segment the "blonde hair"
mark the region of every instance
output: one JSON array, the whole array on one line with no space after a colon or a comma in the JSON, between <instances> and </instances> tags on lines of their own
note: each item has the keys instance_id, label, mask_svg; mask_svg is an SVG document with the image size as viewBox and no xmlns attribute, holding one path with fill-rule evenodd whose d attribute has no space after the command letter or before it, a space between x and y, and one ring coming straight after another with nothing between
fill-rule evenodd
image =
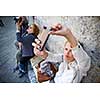
<instances>
[{"instance_id":1,"label":"blonde hair","mask_svg":"<svg viewBox=\"0 0 100 100\"><path fill-rule=\"evenodd\" d=\"M68 42L69 41L65 41L64 46L65 47Z\"/></svg>"}]
</instances>

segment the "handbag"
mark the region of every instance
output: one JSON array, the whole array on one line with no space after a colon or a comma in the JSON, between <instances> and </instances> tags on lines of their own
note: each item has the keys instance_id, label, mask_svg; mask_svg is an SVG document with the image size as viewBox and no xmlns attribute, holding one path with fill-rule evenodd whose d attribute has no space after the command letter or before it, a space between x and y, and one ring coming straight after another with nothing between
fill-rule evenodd
<instances>
[{"instance_id":1,"label":"handbag","mask_svg":"<svg viewBox=\"0 0 100 100\"><path fill-rule=\"evenodd\" d=\"M41 73L40 69L39 71L40 65L41 62L40 62L37 67L37 79L39 83L46 82L44 81L52 80L55 76L55 75L58 70L56 66L54 64L50 63L50 68L54 75L53 77L52 77L48 75L44 72L45 73Z\"/></svg>"}]
</instances>

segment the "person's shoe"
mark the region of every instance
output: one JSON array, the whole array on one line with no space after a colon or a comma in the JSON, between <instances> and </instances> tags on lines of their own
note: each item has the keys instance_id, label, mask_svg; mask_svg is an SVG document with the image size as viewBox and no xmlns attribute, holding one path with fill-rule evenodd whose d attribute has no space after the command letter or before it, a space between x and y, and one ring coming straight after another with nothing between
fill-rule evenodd
<instances>
[{"instance_id":1,"label":"person's shoe","mask_svg":"<svg viewBox=\"0 0 100 100\"><path fill-rule=\"evenodd\" d=\"M27 73L21 73L23 72L19 73L19 78L21 78Z\"/></svg>"},{"instance_id":2,"label":"person's shoe","mask_svg":"<svg viewBox=\"0 0 100 100\"><path fill-rule=\"evenodd\" d=\"M13 72L17 72L15 71L19 70L19 67L17 66L18 67L13 68Z\"/></svg>"}]
</instances>

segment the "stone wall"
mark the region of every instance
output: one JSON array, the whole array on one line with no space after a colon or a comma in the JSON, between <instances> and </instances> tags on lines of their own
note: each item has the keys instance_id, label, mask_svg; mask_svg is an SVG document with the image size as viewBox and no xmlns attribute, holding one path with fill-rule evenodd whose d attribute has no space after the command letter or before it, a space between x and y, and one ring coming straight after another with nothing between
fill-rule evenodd
<instances>
[{"instance_id":1,"label":"stone wall","mask_svg":"<svg viewBox=\"0 0 100 100\"><path fill-rule=\"evenodd\" d=\"M84 47L89 56L92 58L92 63L91 68L88 73L88 76L83 79L82 82L100 82L100 42L99 44L100 40L100 17L92 16L37 16L35 20L35 22L39 24L40 28L44 27L42 26L44 25L48 27L48 28L53 24L58 23L58 22L63 24L64 25L65 25L70 28L74 35L78 40L84 44ZM63 37L55 36L50 36L50 37L47 43L47 46L49 50L55 53L63 52L63 48L65 40Z\"/></svg>"}]
</instances>

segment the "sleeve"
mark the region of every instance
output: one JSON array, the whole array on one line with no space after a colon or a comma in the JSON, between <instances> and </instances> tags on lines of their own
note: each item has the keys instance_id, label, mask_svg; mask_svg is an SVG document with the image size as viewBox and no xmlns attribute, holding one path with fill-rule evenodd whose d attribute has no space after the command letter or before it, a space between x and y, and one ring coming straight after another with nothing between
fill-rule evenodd
<instances>
[{"instance_id":1,"label":"sleeve","mask_svg":"<svg viewBox=\"0 0 100 100\"><path fill-rule=\"evenodd\" d=\"M22 37L20 32L18 32L17 35L17 41L22 42L24 44L28 44L26 43L30 44L35 41L35 40L37 37L30 34L31 35L24 36L24 33Z\"/></svg>"},{"instance_id":2,"label":"sleeve","mask_svg":"<svg viewBox=\"0 0 100 100\"><path fill-rule=\"evenodd\" d=\"M16 37L18 42L22 42L22 39L21 34L18 30L16 33Z\"/></svg>"},{"instance_id":3,"label":"sleeve","mask_svg":"<svg viewBox=\"0 0 100 100\"><path fill-rule=\"evenodd\" d=\"M91 59L90 58L87 54L83 49L79 43L78 44L75 48L72 48L72 52L75 59L78 64L78 67L83 76L86 76L87 74L87 72L90 68L91 63Z\"/></svg>"}]
</instances>

